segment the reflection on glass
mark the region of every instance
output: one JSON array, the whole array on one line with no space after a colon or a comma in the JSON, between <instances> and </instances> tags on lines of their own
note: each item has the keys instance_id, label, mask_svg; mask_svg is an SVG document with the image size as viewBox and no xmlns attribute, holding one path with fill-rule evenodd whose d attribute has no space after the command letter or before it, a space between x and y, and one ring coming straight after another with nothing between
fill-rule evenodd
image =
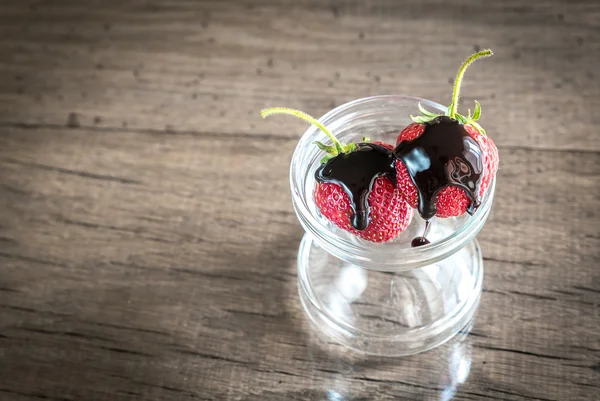
<instances>
[{"instance_id":1,"label":"reflection on glass","mask_svg":"<svg viewBox=\"0 0 600 401\"><path fill-rule=\"evenodd\" d=\"M345 401L345 399L341 394L334 390L331 390L331 389L327 391L327 399L330 401Z\"/></svg>"},{"instance_id":2,"label":"reflection on glass","mask_svg":"<svg viewBox=\"0 0 600 401\"><path fill-rule=\"evenodd\" d=\"M471 368L472 346L468 335L472 326L472 321L457 336L447 343L431 351L405 358L389 358L357 354L336 345L322 335L319 330L312 329L314 348L309 353L309 360L322 361L325 357L339 374L324 375L319 377L319 381L322 385L326 401L354 401L379 398L374 386L362 386L361 379L375 379L379 382L392 384L387 395L402 400L403 383L410 387L418 386L428 395L428 399L438 399L442 401L451 401L460 391L460 386L468 380ZM416 373L415 366L420 373Z\"/></svg>"},{"instance_id":3,"label":"reflection on glass","mask_svg":"<svg viewBox=\"0 0 600 401\"><path fill-rule=\"evenodd\" d=\"M440 401L448 401L453 399L457 391L457 385L465 383L469 375L471 367L471 347L463 341L452 345L452 350L449 356L448 365L449 380L440 382L444 388L440 395Z\"/></svg>"}]
</instances>

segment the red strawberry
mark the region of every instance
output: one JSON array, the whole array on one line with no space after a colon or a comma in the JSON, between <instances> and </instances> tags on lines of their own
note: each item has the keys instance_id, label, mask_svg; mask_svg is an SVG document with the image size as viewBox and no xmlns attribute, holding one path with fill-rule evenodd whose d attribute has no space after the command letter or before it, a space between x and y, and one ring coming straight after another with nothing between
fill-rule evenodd
<instances>
[{"instance_id":1,"label":"red strawberry","mask_svg":"<svg viewBox=\"0 0 600 401\"><path fill-rule=\"evenodd\" d=\"M363 239L375 242L387 242L392 240L400 234L411 222L413 211L402 198L398 190L387 176L377 177L368 198L369 214L370 221L365 230L356 230L351 223L351 218L353 214L352 205L350 198L344 189L338 184L326 182L316 184L314 194L315 202L322 215L339 227ZM391 151L394 146L378 142L373 143L383 146Z\"/></svg>"},{"instance_id":2,"label":"red strawberry","mask_svg":"<svg viewBox=\"0 0 600 401\"><path fill-rule=\"evenodd\" d=\"M368 139L363 139L363 143L342 145L327 128L314 118L298 110L277 107L261 111L262 118L275 114L290 114L311 123L323 131L331 139L332 145L326 145L320 142L314 142L318 147L327 153L315 175L317 181L314 192L315 204L323 216L339 227L363 239L375 242L385 242L390 241L400 234L411 222L413 211L401 196L393 181L389 178L395 174L393 163L393 145L380 142L368 143Z\"/></svg>"},{"instance_id":3,"label":"red strawberry","mask_svg":"<svg viewBox=\"0 0 600 401\"><path fill-rule=\"evenodd\" d=\"M471 125L465 125L464 127L471 137L477 141L484 154L483 173L480 184L480 196L483 196L495 175L498 168L498 152L495 144L489 137L482 134L478 129ZM441 190L437 195L436 204L437 209L436 216L444 218L463 215L466 211L471 202L462 188L451 186ZM406 168L403 162L398 159L396 163L397 181L397 187L406 201L411 207L416 208L418 204L418 194L417 189L412 181ZM419 137L424 130L425 125L421 123L413 123L403 129L397 139L397 145L404 141L410 141Z\"/></svg>"},{"instance_id":4,"label":"red strawberry","mask_svg":"<svg viewBox=\"0 0 600 401\"><path fill-rule=\"evenodd\" d=\"M455 80L452 102L448 108L446 116L458 123L463 124L464 128L480 147L483 154L483 169L479 185L479 196L483 195L489 186L498 168L498 152L495 144L485 133L482 127L476 122L481 114L481 108L477 100L473 116L469 113L466 117L457 113L458 97L463 76L467 67L478 58L492 56L492 51L484 50L473 55L466 60L461 67ZM471 202L463 189L455 186L449 186L439 192L435 200L437 217L445 217L460 216L466 212ZM418 204L418 192L405 165L401 160L396 160L397 185L404 198L411 206L416 208ZM424 114L413 118L414 122L402 130L397 139L397 145L403 142L412 141L419 137L424 132L425 124L441 117L426 110L419 105L419 110Z\"/></svg>"}]
</instances>

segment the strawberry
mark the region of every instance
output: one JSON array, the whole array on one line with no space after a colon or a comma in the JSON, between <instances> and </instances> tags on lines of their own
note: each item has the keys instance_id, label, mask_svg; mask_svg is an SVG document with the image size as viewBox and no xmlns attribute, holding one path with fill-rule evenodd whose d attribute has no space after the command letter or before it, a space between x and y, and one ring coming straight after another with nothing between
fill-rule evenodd
<instances>
[{"instance_id":1,"label":"strawberry","mask_svg":"<svg viewBox=\"0 0 600 401\"><path fill-rule=\"evenodd\" d=\"M333 145L326 145L320 142L314 142L318 147L327 153L315 175L317 181L314 191L314 201L321 215L342 229L351 233L360 238L374 242L387 242L393 240L409 225L414 212L403 199L395 185L394 177L395 173L392 152L394 146L380 142L370 143L367 137L361 142L342 145L329 130L312 117L300 111L284 108L274 108L261 111L262 118L274 114L290 114L309 122L321 129L332 141Z\"/></svg>"},{"instance_id":2,"label":"strawberry","mask_svg":"<svg viewBox=\"0 0 600 401\"><path fill-rule=\"evenodd\" d=\"M498 152L495 144L489 137L484 135L472 125L465 125L464 127L471 137L476 140L483 152L484 156L484 172L480 183L479 192L479 196L483 196L490 184L498 169ZM450 186L441 190L437 195L436 204L437 211L435 216L444 218L447 217L459 216L465 213L470 205L470 201L463 189L454 186ZM417 209L418 201L418 191L411 179L407 169L401 160L397 160L396 164L397 180L397 187L408 204ZM397 145L405 141L410 141L419 137L424 130L425 125L421 123L413 123L402 130L397 140Z\"/></svg>"},{"instance_id":3,"label":"strawberry","mask_svg":"<svg viewBox=\"0 0 600 401\"><path fill-rule=\"evenodd\" d=\"M446 116L462 126L467 133L477 144L481 150L483 168L479 184L479 197L483 196L495 175L498 168L498 152L496 146L492 140L477 122L481 114L481 108L477 100L473 116L469 112L466 117L456 113L460 86L464 72L468 65L478 58L490 56L492 51L486 50L475 54L465 61L458 74L455 84L452 102L448 109ZM462 215L469 210L471 202L464 189L456 186L446 186L438 192L435 201L436 210L435 216L444 218ZM397 139L397 145L415 140L421 136L425 129L427 124L436 123L442 117L424 109L419 104L419 110L424 114L413 118L414 122L402 130ZM419 201L418 191L403 161L398 159L396 165L397 186L407 203L417 209Z\"/></svg>"},{"instance_id":4,"label":"strawberry","mask_svg":"<svg viewBox=\"0 0 600 401\"><path fill-rule=\"evenodd\" d=\"M370 211L370 221L365 230L358 230L352 226L351 221L353 210L349 195L339 184L325 182L321 183L317 182L314 193L315 202L322 215L339 227L363 239L375 242L387 242L393 240L410 224L413 214L412 210L403 199L392 181L386 175L375 179L373 186L368 196L368 204ZM392 151L394 146L380 142L373 142Z\"/></svg>"}]
</instances>

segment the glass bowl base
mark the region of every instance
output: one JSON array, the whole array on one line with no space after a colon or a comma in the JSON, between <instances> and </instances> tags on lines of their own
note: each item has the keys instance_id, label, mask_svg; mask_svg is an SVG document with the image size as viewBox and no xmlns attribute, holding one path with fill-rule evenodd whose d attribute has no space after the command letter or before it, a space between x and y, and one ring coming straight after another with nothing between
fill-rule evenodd
<instances>
[{"instance_id":1,"label":"glass bowl base","mask_svg":"<svg viewBox=\"0 0 600 401\"><path fill-rule=\"evenodd\" d=\"M312 323L334 341L362 353L386 356L400 356L414 354L431 349L449 340L468 324L477 309L482 287L483 263L478 243L474 240L448 258L424 267L403 271L378 271L345 262L324 251L309 234L305 234L300 245L298 256L298 285L301 302Z\"/></svg>"}]
</instances>

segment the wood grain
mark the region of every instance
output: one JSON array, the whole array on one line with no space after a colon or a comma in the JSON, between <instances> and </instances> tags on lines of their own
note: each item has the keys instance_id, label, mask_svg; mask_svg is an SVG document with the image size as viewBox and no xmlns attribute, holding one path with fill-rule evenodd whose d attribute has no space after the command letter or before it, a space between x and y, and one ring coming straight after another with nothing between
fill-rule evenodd
<instances>
[{"instance_id":1,"label":"wood grain","mask_svg":"<svg viewBox=\"0 0 600 401\"><path fill-rule=\"evenodd\" d=\"M108 1L20 2L0 5L0 236L0 400L347 400L458 400L555 401L600 399L600 248L598 199L600 195L599 86L600 6L594 1L483 2L475 1L191 1ZM479 237L485 256L484 294L473 330L434 351L403 359L362 358L320 338L306 322L296 292L295 255L303 232L293 213L288 186L288 163L304 124L288 119L259 120L256 112L266 106L283 104L319 114L350 99L381 93L408 93L446 103L457 64L475 48L492 47L497 55L471 67L464 88L464 108L475 98L483 102L484 124L499 146L502 159L493 213Z\"/></svg>"}]
</instances>

